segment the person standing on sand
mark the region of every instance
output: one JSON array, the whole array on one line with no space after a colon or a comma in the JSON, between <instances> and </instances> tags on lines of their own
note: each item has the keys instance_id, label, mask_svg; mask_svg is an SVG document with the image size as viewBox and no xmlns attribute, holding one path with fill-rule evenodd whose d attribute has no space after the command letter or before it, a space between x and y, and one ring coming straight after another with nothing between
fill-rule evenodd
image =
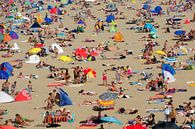
<instances>
[{"instance_id":1,"label":"person standing on sand","mask_svg":"<svg viewBox=\"0 0 195 129\"><path fill-rule=\"evenodd\" d=\"M32 85L31 81L29 81L27 87L27 88L29 92L29 95L32 91Z\"/></svg>"},{"instance_id":2,"label":"person standing on sand","mask_svg":"<svg viewBox=\"0 0 195 129\"><path fill-rule=\"evenodd\" d=\"M15 95L16 88L17 86L17 82L15 80L14 82L11 86L11 95Z\"/></svg>"},{"instance_id":3,"label":"person standing on sand","mask_svg":"<svg viewBox=\"0 0 195 129\"><path fill-rule=\"evenodd\" d=\"M116 70L115 75L116 79L116 83L121 83L120 77L121 78L120 72L120 68L118 67Z\"/></svg>"},{"instance_id":4,"label":"person standing on sand","mask_svg":"<svg viewBox=\"0 0 195 129\"><path fill-rule=\"evenodd\" d=\"M2 91L3 91L8 94L9 94L9 91L10 83L7 79L2 85Z\"/></svg>"},{"instance_id":5,"label":"person standing on sand","mask_svg":"<svg viewBox=\"0 0 195 129\"><path fill-rule=\"evenodd\" d=\"M55 56L56 59L58 56L58 50L56 46L54 46L54 51L53 49Z\"/></svg>"},{"instance_id":6,"label":"person standing on sand","mask_svg":"<svg viewBox=\"0 0 195 129\"><path fill-rule=\"evenodd\" d=\"M102 75L103 85L107 85L107 74L105 69Z\"/></svg>"}]
</instances>

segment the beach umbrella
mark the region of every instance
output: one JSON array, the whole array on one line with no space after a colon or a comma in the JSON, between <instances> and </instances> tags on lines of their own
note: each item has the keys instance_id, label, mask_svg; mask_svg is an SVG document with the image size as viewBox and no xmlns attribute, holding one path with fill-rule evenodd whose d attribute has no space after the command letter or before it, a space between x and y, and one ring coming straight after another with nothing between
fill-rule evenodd
<instances>
[{"instance_id":1,"label":"beach umbrella","mask_svg":"<svg viewBox=\"0 0 195 129\"><path fill-rule=\"evenodd\" d=\"M106 22L109 23L115 20L115 16L113 15L108 15L106 18Z\"/></svg>"},{"instance_id":2,"label":"beach umbrella","mask_svg":"<svg viewBox=\"0 0 195 129\"><path fill-rule=\"evenodd\" d=\"M186 47L182 46L180 46L181 51L185 54L188 54L188 49Z\"/></svg>"},{"instance_id":3,"label":"beach umbrella","mask_svg":"<svg viewBox=\"0 0 195 129\"><path fill-rule=\"evenodd\" d=\"M8 62L3 62L0 66L1 70L6 71L4 72L12 73L13 71L13 66Z\"/></svg>"},{"instance_id":4,"label":"beach umbrella","mask_svg":"<svg viewBox=\"0 0 195 129\"><path fill-rule=\"evenodd\" d=\"M41 28L40 24L36 21L36 22L33 23L30 28L34 28L32 29L37 28Z\"/></svg>"},{"instance_id":5,"label":"beach umbrella","mask_svg":"<svg viewBox=\"0 0 195 129\"><path fill-rule=\"evenodd\" d=\"M41 48L33 48L29 50L29 53L32 54L36 54L40 52L41 50Z\"/></svg>"},{"instance_id":6,"label":"beach umbrella","mask_svg":"<svg viewBox=\"0 0 195 129\"><path fill-rule=\"evenodd\" d=\"M169 122L159 122L153 127L151 128L154 129L180 129L179 126L176 125L176 124Z\"/></svg>"},{"instance_id":7,"label":"beach umbrella","mask_svg":"<svg viewBox=\"0 0 195 129\"><path fill-rule=\"evenodd\" d=\"M135 125L131 125L125 126L121 129L146 129L148 128L141 126L143 125L137 124Z\"/></svg>"},{"instance_id":8,"label":"beach umbrella","mask_svg":"<svg viewBox=\"0 0 195 129\"><path fill-rule=\"evenodd\" d=\"M164 51L158 50L154 52L156 53L154 54L162 55L166 55L166 53Z\"/></svg>"},{"instance_id":9,"label":"beach umbrella","mask_svg":"<svg viewBox=\"0 0 195 129\"><path fill-rule=\"evenodd\" d=\"M14 100L14 98L6 93L2 91L0 91L0 104L3 103L7 103L15 101Z\"/></svg>"},{"instance_id":10,"label":"beach umbrella","mask_svg":"<svg viewBox=\"0 0 195 129\"><path fill-rule=\"evenodd\" d=\"M4 36L4 42L7 42L12 40L11 36L9 34L5 33Z\"/></svg>"},{"instance_id":11,"label":"beach umbrella","mask_svg":"<svg viewBox=\"0 0 195 129\"><path fill-rule=\"evenodd\" d=\"M85 70L84 68L84 72L83 70L84 74L88 75L89 78L95 78L96 76L96 71L91 68L86 68Z\"/></svg>"},{"instance_id":12,"label":"beach umbrella","mask_svg":"<svg viewBox=\"0 0 195 129\"><path fill-rule=\"evenodd\" d=\"M9 74L6 72L2 70L0 70L0 80L8 80L9 78Z\"/></svg>"},{"instance_id":13,"label":"beach umbrella","mask_svg":"<svg viewBox=\"0 0 195 129\"><path fill-rule=\"evenodd\" d=\"M19 94L15 96L15 101L18 101L16 102L21 101L27 101L32 100L32 98L27 89L24 89L22 90L18 93Z\"/></svg>"},{"instance_id":14,"label":"beach umbrella","mask_svg":"<svg viewBox=\"0 0 195 129\"><path fill-rule=\"evenodd\" d=\"M58 59L65 62L69 62L72 61L72 58L68 56L60 56Z\"/></svg>"},{"instance_id":15,"label":"beach umbrella","mask_svg":"<svg viewBox=\"0 0 195 129\"><path fill-rule=\"evenodd\" d=\"M87 51L84 49L79 49L81 48L77 49L76 48L75 55L78 56L83 57L87 57Z\"/></svg>"},{"instance_id":16,"label":"beach umbrella","mask_svg":"<svg viewBox=\"0 0 195 129\"><path fill-rule=\"evenodd\" d=\"M123 123L121 121L114 117L104 117L100 118L100 120L105 122L118 124L119 125L123 125Z\"/></svg>"},{"instance_id":17,"label":"beach umbrella","mask_svg":"<svg viewBox=\"0 0 195 129\"><path fill-rule=\"evenodd\" d=\"M173 21L181 21L183 19L179 18L173 18Z\"/></svg>"},{"instance_id":18,"label":"beach umbrella","mask_svg":"<svg viewBox=\"0 0 195 129\"><path fill-rule=\"evenodd\" d=\"M144 28L148 29L152 29L153 27L154 26L150 23L146 23L144 26Z\"/></svg>"},{"instance_id":19,"label":"beach umbrella","mask_svg":"<svg viewBox=\"0 0 195 129\"><path fill-rule=\"evenodd\" d=\"M115 101L111 100L107 101L101 100L102 101L98 101L98 106L102 108L105 108L114 107L115 103Z\"/></svg>"},{"instance_id":20,"label":"beach umbrella","mask_svg":"<svg viewBox=\"0 0 195 129\"><path fill-rule=\"evenodd\" d=\"M151 9L150 8L150 5L146 4L144 4L142 8L142 9L147 10Z\"/></svg>"},{"instance_id":21,"label":"beach umbrella","mask_svg":"<svg viewBox=\"0 0 195 129\"><path fill-rule=\"evenodd\" d=\"M99 97L99 99L106 101L113 100L117 99L118 95L117 93L108 92L101 94Z\"/></svg>"},{"instance_id":22,"label":"beach umbrella","mask_svg":"<svg viewBox=\"0 0 195 129\"><path fill-rule=\"evenodd\" d=\"M182 30L178 30L173 33L178 36L185 35L186 31Z\"/></svg>"},{"instance_id":23,"label":"beach umbrella","mask_svg":"<svg viewBox=\"0 0 195 129\"><path fill-rule=\"evenodd\" d=\"M45 22L48 23L52 23L54 21L50 18L46 18L48 17L44 18Z\"/></svg>"},{"instance_id":24,"label":"beach umbrella","mask_svg":"<svg viewBox=\"0 0 195 129\"><path fill-rule=\"evenodd\" d=\"M10 31L10 35L12 39L19 39L19 37L17 33L13 31Z\"/></svg>"}]
</instances>

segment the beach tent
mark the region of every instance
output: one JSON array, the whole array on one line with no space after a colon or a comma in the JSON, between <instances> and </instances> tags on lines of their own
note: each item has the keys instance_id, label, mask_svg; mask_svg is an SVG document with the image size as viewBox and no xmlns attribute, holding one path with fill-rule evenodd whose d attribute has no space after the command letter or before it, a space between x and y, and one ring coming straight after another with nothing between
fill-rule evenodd
<instances>
[{"instance_id":1,"label":"beach tent","mask_svg":"<svg viewBox=\"0 0 195 129\"><path fill-rule=\"evenodd\" d=\"M85 25L85 24L84 20L80 19L77 21L77 24L81 25Z\"/></svg>"},{"instance_id":2,"label":"beach tent","mask_svg":"<svg viewBox=\"0 0 195 129\"><path fill-rule=\"evenodd\" d=\"M173 75L177 74L176 73L174 69L171 65L167 64L162 64L162 71L168 71L169 72Z\"/></svg>"},{"instance_id":3,"label":"beach tent","mask_svg":"<svg viewBox=\"0 0 195 129\"><path fill-rule=\"evenodd\" d=\"M0 104L5 103L13 102L14 100L14 98L6 93L2 91L0 91Z\"/></svg>"},{"instance_id":4,"label":"beach tent","mask_svg":"<svg viewBox=\"0 0 195 129\"><path fill-rule=\"evenodd\" d=\"M186 31L182 30L178 30L174 32L175 35L180 36L181 35L185 35Z\"/></svg>"},{"instance_id":5,"label":"beach tent","mask_svg":"<svg viewBox=\"0 0 195 129\"><path fill-rule=\"evenodd\" d=\"M106 22L109 23L110 23L115 20L115 16L111 14L106 17Z\"/></svg>"},{"instance_id":6,"label":"beach tent","mask_svg":"<svg viewBox=\"0 0 195 129\"><path fill-rule=\"evenodd\" d=\"M41 28L40 24L36 21L37 22L34 22L30 28Z\"/></svg>"},{"instance_id":7,"label":"beach tent","mask_svg":"<svg viewBox=\"0 0 195 129\"><path fill-rule=\"evenodd\" d=\"M57 49L59 54L64 52L65 51L61 48L63 47L59 47L61 46L59 45L55 43L51 45L53 51L56 46Z\"/></svg>"},{"instance_id":8,"label":"beach tent","mask_svg":"<svg viewBox=\"0 0 195 129\"><path fill-rule=\"evenodd\" d=\"M73 105L73 104L68 95L63 89L60 88L59 87L58 92L60 96L60 101L59 106Z\"/></svg>"},{"instance_id":9,"label":"beach tent","mask_svg":"<svg viewBox=\"0 0 195 129\"><path fill-rule=\"evenodd\" d=\"M25 101L30 100L33 98L31 96L26 89L21 90L18 94L17 96L16 94L15 101Z\"/></svg>"},{"instance_id":10,"label":"beach tent","mask_svg":"<svg viewBox=\"0 0 195 129\"><path fill-rule=\"evenodd\" d=\"M9 74L6 72L2 70L0 70L0 80L8 80L9 78Z\"/></svg>"},{"instance_id":11,"label":"beach tent","mask_svg":"<svg viewBox=\"0 0 195 129\"><path fill-rule=\"evenodd\" d=\"M151 10L152 13L160 14L161 10L162 12L162 7L160 6L156 6L154 10Z\"/></svg>"},{"instance_id":12,"label":"beach tent","mask_svg":"<svg viewBox=\"0 0 195 129\"><path fill-rule=\"evenodd\" d=\"M166 81L168 77L169 78L168 83L171 83L176 81L176 80L173 75L169 72L167 71L163 71L164 78Z\"/></svg>"},{"instance_id":13,"label":"beach tent","mask_svg":"<svg viewBox=\"0 0 195 129\"><path fill-rule=\"evenodd\" d=\"M2 125L4 126L0 126L0 129L19 129L11 125Z\"/></svg>"},{"instance_id":14,"label":"beach tent","mask_svg":"<svg viewBox=\"0 0 195 129\"><path fill-rule=\"evenodd\" d=\"M32 55L30 56L28 61L25 61L25 63L36 64L40 62L40 59L38 55Z\"/></svg>"},{"instance_id":15,"label":"beach tent","mask_svg":"<svg viewBox=\"0 0 195 129\"><path fill-rule=\"evenodd\" d=\"M175 72L174 68L172 66L168 64L162 64L162 74L165 80L167 80L169 77L168 83L175 82L176 79L174 78Z\"/></svg>"},{"instance_id":16,"label":"beach tent","mask_svg":"<svg viewBox=\"0 0 195 129\"><path fill-rule=\"evenodd\" d=\"M187 17L184 23L185 24L190 24L190 21Z\"/></svg>"},{"instance_id":17,"label":"beach tent","mask_svg":"<svg viewBox=\"0 0 195 129\"><path fill-rule=\"evenodd\" d=\"M19 39L19 37L17 33L13 31L10 31L10 35L12 39Z\"/></svg>"},{"instance_id":18,"label":"beach tent","mask_svg":"<svg viewBox=\"0 0 195 129\"><path fill-rule=\"evenodd\" d=\"M15 42L12 48L10 49L14 51L20 52L20 49L17 43Z\"/></svg>"},{"instance_id":19,"label":"beach tent","mask_svg":"<svg viewBox=\"0 0 195 129\"><path fill-rule=\"evenodd\" d=\"M114 40L112 41L117 42L124 42L124 40L123 35L119 32L117 32L114 37Z\"/></svg>"}]
</instances>

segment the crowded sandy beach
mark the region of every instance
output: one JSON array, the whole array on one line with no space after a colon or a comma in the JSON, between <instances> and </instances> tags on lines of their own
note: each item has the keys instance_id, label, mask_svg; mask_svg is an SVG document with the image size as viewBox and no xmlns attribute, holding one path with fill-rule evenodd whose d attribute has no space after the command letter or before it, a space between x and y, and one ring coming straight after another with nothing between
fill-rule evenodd
<instances>
[{"instance_id":1,"label":"crowded sandy beach","mask_svg":"<svg viewBox=\"0 0 195 129\"><path fill-rule=\"evenodd\" d=\"M22 128L31 129L53 128L66 129L181 129L195 129L195 81L194 77L195 71L195 0L39 0L0 0L0 7L0 102L0 129L18 129Z\"/></svg>"}]
</instances>

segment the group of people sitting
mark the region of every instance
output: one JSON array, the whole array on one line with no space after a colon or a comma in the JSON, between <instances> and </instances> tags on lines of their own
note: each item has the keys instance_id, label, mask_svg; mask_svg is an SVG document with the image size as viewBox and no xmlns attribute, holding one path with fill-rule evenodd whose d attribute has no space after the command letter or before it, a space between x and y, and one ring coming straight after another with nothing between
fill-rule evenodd
<instances>
[{"instance_id":1,"label":"group of people sitting","mask_svg":"<svg viewBox=\"0 0 195 129\"><path fill-rule=\"evenodd\" d=\"M67 122L65 121L71 122L74 118L72 117L74 117L70 111L65 108L62 109L54 111L56 112L52 112L46 111L44 114L44 119L43 123L46 124L51 124L61 122Z\"/></svg>"}]
</instances>

